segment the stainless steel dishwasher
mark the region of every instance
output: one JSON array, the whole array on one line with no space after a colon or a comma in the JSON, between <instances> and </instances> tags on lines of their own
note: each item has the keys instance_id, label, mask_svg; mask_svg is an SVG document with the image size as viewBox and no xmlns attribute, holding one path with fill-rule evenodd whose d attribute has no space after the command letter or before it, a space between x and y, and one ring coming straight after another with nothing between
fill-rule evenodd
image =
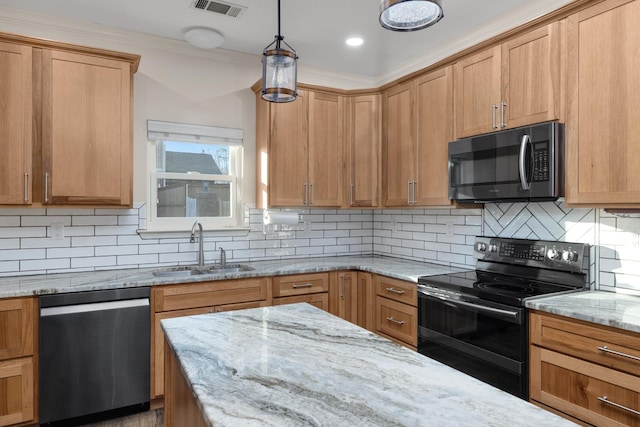
<instances>
[{"instance_id":1,"label":"stainless steel dishwasher","mask_svg":"<svg viewBox=\"0 0 640 427\"><path fill-rule=\"evenodd\" d=\"M39 349L39 377L40 423L46 425L79 425L92 421L148 410L150 398L150 320L149 287L50 295L40 296Z\"/></svg>"}]
</instances>

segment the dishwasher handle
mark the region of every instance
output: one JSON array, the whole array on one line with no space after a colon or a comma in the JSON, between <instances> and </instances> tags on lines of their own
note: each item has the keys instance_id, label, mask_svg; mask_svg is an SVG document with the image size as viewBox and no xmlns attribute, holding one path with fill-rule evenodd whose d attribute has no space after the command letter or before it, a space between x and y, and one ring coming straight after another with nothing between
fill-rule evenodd
<instances>
[{"instance_id":1,"label":"dishwasher handle","mask_svg":"<svg viewBox=\"0 0 640 427\"><path fill-rule=\"evenodd\" d=\"M42 308L40 312L41 317L65 315L72 314L94 312L120 309L136 307L149 307L149 298L140 298L142 299L124 300L118 301L102 302L50 307Z\"/></svg>"}]
</instances>

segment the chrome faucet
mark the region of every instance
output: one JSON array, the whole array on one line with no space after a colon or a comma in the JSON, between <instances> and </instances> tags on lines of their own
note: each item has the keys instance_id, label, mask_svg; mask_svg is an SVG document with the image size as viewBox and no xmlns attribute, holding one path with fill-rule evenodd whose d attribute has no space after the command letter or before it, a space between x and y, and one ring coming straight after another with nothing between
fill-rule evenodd
<instances>
[{"instance_id":1,"label":"chrome faucet","mask_svg":"<svg viewBox=\"0 0 640 427\"><path fill-rule=\"evenodd\" d=\"M220 251L221 251L220 256L220 264L222 268L226 267L226 252L221 246Z\"/></svg>"},{"instance_id":2,"label":"chrome faucet","mask_svg":"<svg viewBox=\"0 0 640 427\"><path fill-rule=\"evenodd\" d=\"M203 228L201 223L197 221L193 224L191 231L190 240L191 243L195 243L195 233L196 225L199 229L199 233L198 240L199 244L198 257L198 266L202 267L204 264L203 241Z\"/></svg>"}]
</instances>

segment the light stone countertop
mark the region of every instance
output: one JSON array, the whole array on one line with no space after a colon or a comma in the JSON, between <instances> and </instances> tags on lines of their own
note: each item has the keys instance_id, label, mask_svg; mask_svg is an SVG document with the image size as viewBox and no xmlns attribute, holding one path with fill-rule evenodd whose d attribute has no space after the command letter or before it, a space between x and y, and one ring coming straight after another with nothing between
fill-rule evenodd
<instances>
[{"instance_id":1,"label":"light stone countertop","mask_svg":"<svg viewBox=\"0 0 640 427\"><path fill-rule=\"evenodd\" d=\"M251 277L259 277L343 270L357 270L366 271L417 283L418 276L442 274L460 271L463 269L434 264L411 261L388 257L366 256L347 256L343 257L332 257L276 260L241 263L250 266L254 270L229 273L207 274L183 277L155 277L152 271L170 268L168 266L153 268L70 273L42 275L0 277L0 298L99 290L183 283L190 283L217 280L226 280Z\"/></svg>"},{"instance_id":2,"label":"light stone countertop","mask_svg":"<svg viewBox=\"0 0 640 427\"><path fill-rule=\"evenodd\" d=\"M640 296L619 293L598 291L590 291L531 299L526 302L526 307L532 309L617 328L640 333Z\"/></svg>"},{"instance_id":3,"label":"light stone countertop","mask_svg":"<svg viewBox=\"0 0 640 427\"><path fill-rule=\"evenodd\" d=\"M307 304L295 304L161 320L162 327L209 426L350 426L474 426L512 427L517 426L574 426L571 422L453 369Z\"/></svg>"}]
</instances>

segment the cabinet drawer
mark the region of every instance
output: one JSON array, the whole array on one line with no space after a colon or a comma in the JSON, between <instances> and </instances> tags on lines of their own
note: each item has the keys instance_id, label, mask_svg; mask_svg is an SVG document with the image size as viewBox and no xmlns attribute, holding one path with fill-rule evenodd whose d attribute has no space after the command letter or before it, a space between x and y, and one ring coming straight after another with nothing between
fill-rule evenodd
<instances>
[{"instance_id":1,"label":"cabinet drawer","mask_svg":"<svg viewBox=\"0 0 640 427\"><path fill-rule=\"evenodd\" d=\"M308 294L324 292L328 292L329 286L329 277L328 273L320 273L316 274L310 274L283 276L273 278L273 297L279 297Z\"/></svg>"},{"instance_id":2,"label":"cabinet drawer","mask_svg":"<svg viewBox=\"0 0 640 427\"><path fill-rule=\"evenodd\" d=\"M288 297L274 298L273 301L273 306L281 305L306 302L319 308L326 311L329 311L328 293L316 293L318 294L302 295Z\"/></svg>"},{"instance_id":3,"label":"cabinet drawer","mask_svg":"<svg viewBox=\"0 0 640 427\"><path fill-rule=\"evenodd\" d=\"M531 347L531 399L542 403L588 423L600 426L640 426L640 418L637 414L640 409L640 381L637 377L556 352L535 346Z\"/></svg>"},{"instance_id":4,"label":"cabinet drawer","mask_svg":"<svg viewBox=\"0 0 640 427\"><path fill-rule=\"evenodd\" d=\"M407 343L414 347L417 347L417 307L404 304L378 296L376 299L376 327L378 331Z\"/></svg>"},{"instance_id":5,"label":"cabinet drawer","mask_svg":"<svg viewBox=\"0 0 640 427\"><path fill-rule=\"evenodd\" d=\"M618 370L640 376L640 335L629 332L611 328L601 327L572 319L568 320L553 316L530 313L530 324L531 344L543 347Z\"/></svg>"},{"instance_id":6,"label":"cabinet drawer","mask_svg":"<svg viewBox=\"0 0 640 427\"><path fill-rule=\"evenodd\" d=\"M153 288L154 304L154 311L158 312L228 304L263 300L267 299L268 284L269 278L244 279L208 282L174 285Z\"/></svg>"},{"instance_id":7,"label":"cabinet drawer","mask_svg":"<svg viewBox=\"0 0 640 427\"><path fill-rule=\"evenodd\" d=\"M0 360L4 360L33 354L33 341L35 317L34 307L36 307L35 298L20 298L16 299L0 299Z\"/></svg>"},{"instance_id":8,"label":"cabinet drawer","mask_svg":"<svg viewBox=\"0 0 640 427\"><path fill-rule=\"evenodd\" d=\"M417 307L417 285L413 283L381 276L376 276L376 294L390 299Z\"/></svg>"},{"instance_id":9,"label":"cabinet drawer","mask_svg":"<svg viewBox=\"0 0 640 427\"><path fill-rule=\"evenodd\" d=\"M32 357L24 358L0 362L0 426L6 426L32 420L34 417L34 378L33 361Z\"/></svg>"}]
</instances>

